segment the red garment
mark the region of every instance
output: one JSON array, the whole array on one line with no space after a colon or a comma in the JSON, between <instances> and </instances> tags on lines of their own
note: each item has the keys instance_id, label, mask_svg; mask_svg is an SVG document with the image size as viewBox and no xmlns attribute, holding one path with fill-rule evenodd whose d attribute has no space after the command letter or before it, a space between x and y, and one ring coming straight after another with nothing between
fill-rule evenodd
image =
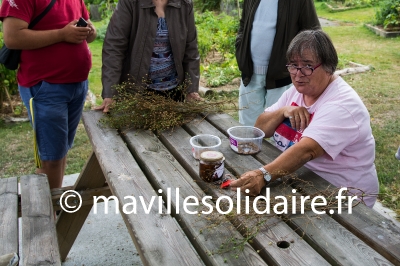
<instances>
[{"instance_id":1,"label":"red garment","mask_svg":"<svg viewBox=\"0 0 400 266\"><path fill-rule=\"evenodd\" d=\"M302 137L303 133L303 129L298 131L296 129L292 128L289 118L286 118L276 129L273 136L275 142L275 146L282 151L284 151L294 144L299 142ZM298 106L297 102L293 102L292 101L291 106ZM312 120L314 113L310 113L310 119L309 123Z\"/></svg>"},{"instance_id":2,"label":"red garment","mask_svg":"<svg viewBox=\"0 0 400 266\"><path fill-rule=\"evenodd\" d=\"M22 51L20 64L17 75L19 85L26 87L30 87L41 81L58 84L67 83L81 82L87 79L91 65L91 54L87 42L85 41L80 44L75 44L64 42L59 43L38 49ZM89 19L89 14L82 0L57 0L50 10L36 25L32 30L43 30L60 29L75 19L82 17L85 19ZM49 4L51 0L3 0L0 12L0 20L10 16L23 20L29 23L43 11Z\"/></svg>"}]
</instances>

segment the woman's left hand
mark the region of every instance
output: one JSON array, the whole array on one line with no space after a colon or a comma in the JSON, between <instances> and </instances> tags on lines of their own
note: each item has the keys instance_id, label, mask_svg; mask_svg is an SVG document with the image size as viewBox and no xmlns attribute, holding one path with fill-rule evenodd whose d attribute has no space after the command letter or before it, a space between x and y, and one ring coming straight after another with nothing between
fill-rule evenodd
<instances>
[{"instance_id":1,"label":"woman's left hand","mask_svg":"<svg viewBox=\"0 0 400 266\"><path fill-rule=\"evenodd\" d=\"M110 108L110 106L113 102L113 99L111 98L104 98L104 99L101 105L96 107L94 107L94 111L95 110L103 111L103 113L108 113Z\"/></svg>"},{"instance_id":2,"label":"woman's left hand","mask_svg":"<svg viewBox=\"0 0 400 266\"><path fill-rule=\"evenodd\" d=\"M289 118L292 127L298 131L303 131L309 125L310 121L310 115L307 110L307 109L303 107L291 106L287 106L285 111L284 114L285 117Z\"/></svg>"},{"instance_id":3,"label":"woman's left hand","mask_svg":"<svg viewBox=\"0 0 400 266\"><path fill-rule=\"evenodd\" d=\"M192 101L199 101L203 100L197 92L193 92L186 95L186 100L187 102Z\"/></svg>"}]
</instances>

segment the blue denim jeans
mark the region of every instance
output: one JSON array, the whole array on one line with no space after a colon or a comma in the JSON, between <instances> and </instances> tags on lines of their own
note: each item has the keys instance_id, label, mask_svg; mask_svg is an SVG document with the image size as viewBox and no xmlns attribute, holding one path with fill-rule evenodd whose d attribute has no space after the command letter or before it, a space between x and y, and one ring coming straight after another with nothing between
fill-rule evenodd
<instances>
[{"instance_id":1,"label":"blue denim jeans","mask_svg":"<svg viewBox=\"0 0 400 266\"><path fill-rule=\"evenodd\" d=\"M30 120L33 127L36 132L36 136L40 158L41 160L46 161L60 160L65 157L68 151L72 146L76 132L81 116L88 90L88 81L65 84L51 84L43 81L31 87L27 87L19 86L20 95L26 107L27 107ZM28 103L33 96L33 103L34 125L32 122L32 114Z\"/></svg>"}]
</instances>

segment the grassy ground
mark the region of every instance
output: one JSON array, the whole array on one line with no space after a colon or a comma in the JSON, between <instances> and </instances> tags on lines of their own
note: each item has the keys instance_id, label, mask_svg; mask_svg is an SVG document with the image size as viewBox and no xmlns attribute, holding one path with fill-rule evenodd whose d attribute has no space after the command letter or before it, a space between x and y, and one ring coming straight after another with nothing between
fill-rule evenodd
<instances>
[{"instance_id":1,"label":"grassy ground","mask_svg":"<svg viewBox=\"0 0 400 266\"><path fill-rule=\"evenodd\" d=\"M321 2L317 2L316 6L319 16L327 19L339 21L339 26L323 28L331 37L338 52L341 64L345 64L349 61L372 66L374 70L367 72L343 77L359 94L370 112L373 131L376 142L376 163L381 189L380 198L383 204L393 209L400 210L400 162L393 157L400 143L400 114L399 110L400 102L399 78L400 68L400 38L388 39L380 37L376 35L363 26L363 22L372 22L376 10L372 8L357 9L341 12L331 13L326 9L322 8ZM0 176L5 177L31 173L34 169L31 134L31 129L29 123L11 124L0 123ZM82 125L79 126L74 148L69 152L67 174L80 172L91 151L91 146ZM93 66L89 76L90 90L98 97L98 103L101 103L101 54L102 42L96 41L90 44L93 56ZM237 98L237 91L229 94Z\"/></svg>"},{"instance_id":2,"label":"grassy ground","mask_svg":"<svg viewBox=\"0 0 400 266\"><path fill-rule=\"evenodd\" d=\"M32 173L35 171L34 162L33 148L32 129L29 122L17 123L8 123L0 122L0 173L0 177L4 177L19 176ZM68 155L66 174L71 174L80 172L91 152L91 147L89 140L82 124L80 123L74 143L74 147L70 151Z\"/></svg>"},{"instance_id":3,"label":"grassy ground","mask_svg":"<svg viewBox=\"0 0 400 266\"><path fill-rule=\"evenodd\" d=\"M332 12L325 6L323 2L316 2L314 1L317 12L319 17L342 22L343 23L371 23L374 19L374 15L376 12L376 7L372 7L356 9L340 12Z\"/></svg>"}]
</instances>

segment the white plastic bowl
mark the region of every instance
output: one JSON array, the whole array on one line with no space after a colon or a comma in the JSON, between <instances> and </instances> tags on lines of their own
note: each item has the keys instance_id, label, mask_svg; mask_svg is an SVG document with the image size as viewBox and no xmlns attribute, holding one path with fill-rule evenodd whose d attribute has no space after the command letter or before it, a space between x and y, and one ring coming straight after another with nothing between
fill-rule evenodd
<instances>
[{"instance_id":1,"label":"white plastic bowl","mask_svg":"<svg viewBox=\"0 0 400 266\"><path fill-rule=\"evenodd\" d=\"M262 141L265 135L265 133L260 129L255 127L247 126L235 126L237 127L232 127L227 130L227 132L229 135L230 143L230 147L236 152L240 154L254 154L260 151L262 145Z\"/></svg>"},{"instance_id":2,"label":"white plastic bowl","mask_svg":"<svg viewBox=\"0 0 400 266\"><path fill-rule=\"evenodd\" d=\"M221 144L221 139L218 137L213 135L207 134L202 134L191 137L190 142L192 149L193 156L194 158L199 160L200 158L200 154L205 151L218 151L218 149Z\"/></svg>"}]
</instances>

